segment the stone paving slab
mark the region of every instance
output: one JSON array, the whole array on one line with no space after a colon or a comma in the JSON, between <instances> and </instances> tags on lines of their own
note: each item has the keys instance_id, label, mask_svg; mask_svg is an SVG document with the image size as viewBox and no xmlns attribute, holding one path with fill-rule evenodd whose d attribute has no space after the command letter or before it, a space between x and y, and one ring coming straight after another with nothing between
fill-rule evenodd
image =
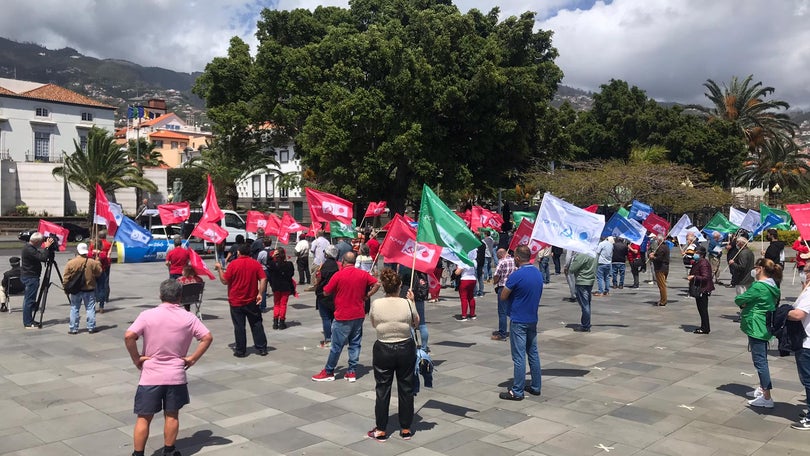
<instances>
[{"instance_id":1,"label":"stone paving slab","mask_svg":"<svg viewBox=\"0 0 810 456\"><path fill-rule=\"evenodd\" d=\"M204 323L213 331L215 342L200 363L189 371L191 403L183 409L178 446L184 454L233 455L489 455L675 455L810 455L810 435L788 428L801 409L804 396L792 357L769 356L776 408L769 410L748 408L744 395L757 381L743 335L731 320L736 314L732 290L720 286L710 299L711 335L692 335L698 321L694 300L685 296L685 284L675 267L669 277L669 306L657 308L657 288L644 282L640 289L613 290L607 298L594 298L593 333L582 334L571 331L579 319L579 306L560 300L569 293L562 276L553 276L542 297L539 345L544 370L543 395L518 402L502 401L496 395L511 385L512 367L508 344L488 339L497 324L495 295L490 291L477 301L477 321L456 322L460 301L451 289L442 289L442 300L426 309L432 354L437 364L436 385L416 396L415 438L405 442L397 436L396 394L392 395L389 442L381 444L364 437L373 424L374 382L370 367L374 330L365 324L358 382L343 382L347 354L340 357L336 382L314 383L308 378L323 367L328 351L317 347L321 327L312 292L303 291L288 309L289 330L275 331L266 326L271 352L266 358L250 352L244 360L232 357L233 334L224 286L208 280L203 305ZM131 408L138 375L123 347L123 333L140 311L156 305L158 283L166 277L165 266L154 264L113 264L111 300L104 314L97 315L99 333L67 336L68 301L56 286L52 287L42 330L23 330L21 323L21 296L12 297L14 312L0 315L0 443L0 455L62 455L131 454L133 417ZM157 454L162 445L162 417L155 416L147 449ZM798 294L798 286L785 281L784 294L787 301ZM71 255L61 253L56 258L61 267Z\"/></svg>"}]
</instances>

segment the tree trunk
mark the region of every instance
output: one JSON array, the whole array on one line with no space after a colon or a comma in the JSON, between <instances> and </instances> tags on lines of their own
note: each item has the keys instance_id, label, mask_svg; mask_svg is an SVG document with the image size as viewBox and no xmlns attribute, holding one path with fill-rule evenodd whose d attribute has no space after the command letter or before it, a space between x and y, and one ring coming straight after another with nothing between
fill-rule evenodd
<instances>
[{"instance_id":1,"label":"tree trunk","mask_svg":"<svg viewBox=\"0 0 810 456\"><path fill-rule=\"evenodd\" d=\"M92 225L94 221L95 207L95 203L96 199L95 194L95 190L89 192L89 201L88 206L89 204L87 215L88 222Z\"/></svg>"}]
</instances>

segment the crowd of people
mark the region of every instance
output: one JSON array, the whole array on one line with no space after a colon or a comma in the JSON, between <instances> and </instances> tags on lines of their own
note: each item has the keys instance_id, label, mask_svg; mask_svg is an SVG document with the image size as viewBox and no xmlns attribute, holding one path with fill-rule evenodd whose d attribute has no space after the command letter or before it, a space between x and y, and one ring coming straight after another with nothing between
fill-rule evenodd
<instances>
[{"instance_id":1,"label":"crowd of people","mask_svg":"<svg viewBox=\"0 0 810 456\"><path fill-rule=\"evenodd\" d=\"M760 383L749 393L751 407L774 407L767 355L773 325L765 318L778 307L786 249L775 230L768 230L769 245L756 260L747 232L741 231L727 237L716 231L703 243L691 232L681 244L662 235L652 235L637 243L605 236L590 255L548 246L533 252L525 245L508 250L509 232L502 233L498 242L485 232L480 247L458 264L440 261L432 276L397 264L377 263L380 247L376 233L368 231L354 245L342 237L332 244L320 230L313 239L300 238L293 248L293 261L260 230L252 243L240 236L228 252L218 256L214 269L220 282L226 286L235 342L233 356L248 357L247 326L251 330L255 352L264 357L269 351L262 313L269 311L267 294L272 292L273 330L286 330L288 301L300 285L309 285L322 323L323 338L318 344L329 351L323 369L310 378L316 382L335 381L339 357L347 346L348 366L341 377L349 382L356 381L364 324L367 315L377 335L371 354L376 387L375 426L367 435L376 441L388 439L388 413L393 379L397 380L400 438L411 439L417 350L429 353L425 303L437 300L446 280L451 279L460 299L459 321L476 320L476 298L484 294L484 284L492 283L498 304L498 323L491 340L509 341L514 369L513 385L499 395L502 400L520 401L528 394L541 395L541 371L537 340L538 308L545 285L551 281L551 269L564 276L571 295L564 299L580 304L580 323L572 330L584 333L592 332L591 298L611 296L612 291L624 289L627 264L633 280L626 287L639 288L641 275L650 264L659 293L658 306L668 305L668 279L672 257L680 252L690 295L694 298L700 322L694 334L710 335L709 300L716 286L734 287L741 331L746 334L753 362ZM209 330L181 302L183 285L202 282L179 235L174 237L165 261L169 278L160 286L160 306L142 313L126 332L126 348L142 375L135 400L135 455L142 455L153 415L163 409L165 419L165 454L179 454L173 446L177 433L179 409L189 401L184 371L198 361L213 340ZM95 333L96 315L109 299L110 247L102 231L89 245L82 242L64 268L63 285L67 288L79 274L82 283L70 295L69 335L78 334L80 307L85 307L87 333ZM42 264L48 260L52 239L35 233L11 264L24 289L12 290L6 273L0 292L23 291L23 327L38 328L34 318ZM810 293L802 292L794 306L785 310L784 320L798 322L805 335L810 333ZM794 351L800 380L810 394L810 340L803 336ZM810 249L800 238L793 246L803 282ZM803 416L793 428L810 430L810 421ZM719 276L728 268L732 282L723 285ZM200 341L192 356L187 356L192 339ZM143 350L136 348L138 339L143 338ZM385 295L373 300L380 287ZM528 366L531 383L524 382Z\"/></svg>"}]
</instances>

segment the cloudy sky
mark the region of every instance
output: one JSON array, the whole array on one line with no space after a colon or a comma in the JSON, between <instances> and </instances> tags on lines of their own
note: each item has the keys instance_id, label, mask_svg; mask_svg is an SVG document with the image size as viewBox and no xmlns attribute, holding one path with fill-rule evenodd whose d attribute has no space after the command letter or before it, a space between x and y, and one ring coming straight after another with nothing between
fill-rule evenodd
<instances>
[{"instance_id":1,"label":"cloudy sky","mask_svg":"<svg viewBox=\"0 0 810 456\"><path fill-rule=\"evenodd\" d=\"M556 63L565 71L564 84L593 91L612 78L625 80L645 90L655 99L685 102L702 102L704 80L728 81L732 75L744 77L751 73L758 80L776 88L776 97L803 109L810 109L810 0L454 0L461 11L477 8L486 12L495 6L500 7L502 17L519 14L527 10L537 12L537 27L554 31L553 42L561 54ZM143 65L160 66L180 71L200 71L215 56L224 55L230 37L237 34L253 45L257 17L262 8L293 9L329 5L348 6L348 0L74 0L4 0L0 23L0 36L20 41L36 42L52 49L70 46L88 55L103 58L123 58Z\"/></svg>"}]
</instances>

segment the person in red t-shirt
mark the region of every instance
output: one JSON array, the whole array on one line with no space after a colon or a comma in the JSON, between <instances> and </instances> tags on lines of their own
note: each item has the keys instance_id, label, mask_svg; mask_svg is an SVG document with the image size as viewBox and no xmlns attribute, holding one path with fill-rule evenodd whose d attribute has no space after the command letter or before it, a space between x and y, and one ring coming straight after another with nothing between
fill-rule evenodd
<instances>
[{"instance_id":1,"label":"person in red t-shirt","mask_svg":"<svg viewBox=\"0 0 810 456\"><path fill-rule=\"evenodd\" d=\"M375 260L379 252L380 247L380 243L377 239L377 233L373 231L366 244L369 248L369 255Z\"/></svg>"},{"instance_id":2,"label":"person in red t-shirt","mask_svg":"<svg viewBox=\"0 0 810 456\"><path fill-rule=\"evenodd\" d=\"M374 295L380 287L379 282L367 272L355 267L356 256L354 252L347 252L342 259L343 268L332 276L328 283L323 289L324 295L334 295L335 312L332 326L331 349L325 367L320 373L313 376L312 381L331 381L335 379L334 372L344 345L349 344L348 352L349 358L347 371L344 377L347 381L352 382L356 381L356 367L358 363L361 346L363 321L365 316L365 299Z\"/></svg>"},{"instance_id":3,"label":"person in red t-shirt","mask_svg":"<svg viewBox=\"0 0 810 456\"><path fill-rule=\"evenodd\" d=\"M239 247L237 259L229 263L227 270L223 275L221 263L216 263L215 268L222 283L228 286L228 298L235 337L234 357L246 357L246 335L245 320L250 324L254 345L260 356L267 356L267 340L262 321L262 315L259 305L266 290L267 282L265 271L261 264L250 256L250 244L244 244Z\"/></svg>"},{"instance_id":4,"label":"person in red t-shirt","mask_svg":"<svg viewBox=\"0 0 810 456\"><path fill-rule=\"evenodd\" d=\"M107 230L100 230L98 233L98 239L89 243L88 256L97 260L101 263L102 269L102 274L96 279L95 298L95 302L98 308L98 313L104 313L104 307L109 298L110 291L109 286L111 261L109 257L111 250L112 244L106 240L107 234Z\"/></svg>"},{"instance_id":5,"label":"person in red t-shirt","mask_svg":"<svg viewBox=\"0 0 810 456\"><path fill-rule=\"evenodd\" d=\"M627 259L630 265L632 275L633 279L633 284L628 288L639 288L639 273L644 262L644 260L641 255L640 249L640 245L632 243L628 244Z\"/></svg>"},{"instance_id":6,"label":"person in red t-shirt","mask_svg":"<svg viewBox=\"0 0 810 456\"><path fill-rule=\"evenodd\" d=\"M166 265L169 269L169 277L172 279L177 279L182 276L183 269L190 261L188 250L182 247L182 238L178 235L174 235L173 240L174 248L166 254Z\"/></svg>"}]
</instances>

